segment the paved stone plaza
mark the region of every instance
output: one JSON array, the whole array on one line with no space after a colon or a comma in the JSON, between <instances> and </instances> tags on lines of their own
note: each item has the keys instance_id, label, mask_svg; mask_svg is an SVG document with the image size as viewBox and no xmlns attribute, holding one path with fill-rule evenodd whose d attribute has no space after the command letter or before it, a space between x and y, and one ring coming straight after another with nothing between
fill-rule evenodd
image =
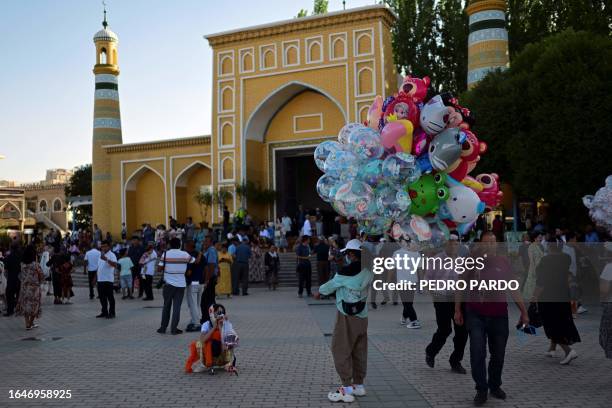
<instances>
[{"instance_id":1,"label":"paved stone plaza","mask_svg":"<svg viewBox=\"0 0 612 408\"><path fill-rule=\"evenodd\" d=\"M161 296L158 291L154 302L117 300L117 320L94 319L99 310L99 302L88 300L85 289L77 288L74 305L52 305L49 296L45 301L39 329L25 332L22 318L0 317L0 407L64 406L69 407L331 407L325 395L338 382L329 348L335 308L330 302L299 299L291 288L269 293L263 289L253 289L249 297L221 299L241 338L241 345L237 353L240 375L236 377L221 373L213 377L206 374L184 374L183 369L189 341L197 336L190 332L179 336L161 335L154 332L159 327ZM435 328L432 304L420 303L415 306L424 328L410 331L398 323L402 307L389 304L370 313L369 366L366 382L369 395L353 403L354 407L469 407L475 390L469 371L469 350L463 360L469 375L452 374L447 363L452 342L448 341L432 370L424 364L424 349ZM604 359L598 341L599 309L594 305L589 313L578 318L577 326L584 341L575 347L580 357L569 366L559 366L558 360L544 357L547 342L543 335L521 339L511 329L504 371L504 387L509 398L504 402L489 399L488 407L609 407L612 399L612 361ZM9 400L9 389L71 389L71 400ZM188 311L184 303L181 327L187 323ZM512 323L517 315L512 305Z\"/></svg>"}]
</instances>

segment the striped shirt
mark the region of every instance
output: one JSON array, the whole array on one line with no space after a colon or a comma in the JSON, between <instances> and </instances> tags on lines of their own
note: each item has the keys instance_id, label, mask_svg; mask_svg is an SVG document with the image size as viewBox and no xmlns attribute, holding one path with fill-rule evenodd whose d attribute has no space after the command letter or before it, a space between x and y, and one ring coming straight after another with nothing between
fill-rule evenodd
<instances>
[{"instance_id":1,"label":"striped shirt","mask_svg":"<svg viewBox=\"0 0 612 408\"><path fill-rule=\"evenodd\" d=\"M187 264L194 263L195 259L187 252L177 249L170 249L163 254L160 258L159 265L163 267L165 263L164 274L164 279L167 284L177 287L186 287L185 273L187 268Z\"/></svg>"}]
</instances>

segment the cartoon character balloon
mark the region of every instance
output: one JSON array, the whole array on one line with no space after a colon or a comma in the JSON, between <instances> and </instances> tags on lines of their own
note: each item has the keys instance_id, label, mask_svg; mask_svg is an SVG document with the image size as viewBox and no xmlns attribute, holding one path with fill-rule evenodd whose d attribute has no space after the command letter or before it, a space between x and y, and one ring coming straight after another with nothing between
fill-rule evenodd
<instances>
[{"instance_id":1,"label":"cartoon character balloon","mask_svg":"<svg viewBox=\"0 0 612 408\"><path fill-rule=\"evenodd\" d=\"M445 106L440 95L436 95L429 100L422 108L420 114L420 124L422 129L429 135L433 136L445 129L448 123L449 115L449 108Z\"/></svg>"},{"instance_id":2,"label":"cartoon character balloon","mask_svg":"<svg viewBox=\"0 0 612 408\"><path fill-rule=\"evenodd\" d=\"M418 180L412 183L408 187L408 191L411 202L411 214L422 216L435 213L438 209L440 202L448 199L449 193L448 189L445 185L446 175L443 173L438 173L434 175L428 174L423 176Z\"/></svg>"},{"instance_id":3,"label":"cartoon character balloon","mask_svg":"<svg viewBox=\"0 0 612 408\"><path fill-rule=\"evenodd\" d=\"M407 120L395 120L397 121L388 122L381 131L381 138L382 144L390 153L401 152L411 153L412 141L413 126L411 122Z\"/></svg>"},{"instance_id":4,"label":"cartoon character balloon","mask_svg":"<svg viewBox=\"0 0 612 408\"><path fill-rule=\"evenodd\" d=\"M487 149L486 143L479 141L475 134L467 130L463 130L466 136L466 138L462 145L462 149L460 157L455 163L448 168L448 174L456 180L462 180L473 170L480 159L480 155L485 153Z\"/></svg>"},{"instance_id":5,"label":"cartoon character balloon","mask_svg":"<svg viewBox=\"0 0 612 408\"><path fill-rule=\"evenodd\" d=\"M463 144L466 139L466 134L458 128L449 128L451 129L446 129L434 137L432 141L430 142L428 151L429 159L434 170L441 171L445 171L458 160L461 154Z\"/></svg>"},{"instance_id":6,"label":"cartoon character balloon","mask_svg":"<svg viewBox=\"0 0 612 408\"><path fill-rule=\"evenodd\" d=\"M483 186L482 191L476 192L481 201L485 203L487 209L491 210L496 207L500 204L503 197L503 193L500 189L499 181L499 177L495 172L490 174L480 174L476 176L476 180Z\"/></svg>"},{"instance_id":7,"label":"cartoon character balloon","mask_svg":"<svg viewBox=\"0 0 612 408\"><path fill-rule=\"evenodd\" d=\"M404 78L399 90L400 93L403 93L411 97L415 103L422 103L427 94L427 90L430 83L430 79L427 75L421 79L409 75Z\"/></svg>"},{"instance_id":8,"label":"cartoon character balloon","mask_svg":"<svg viewBox=\"0 0 612 408\"><path fill-rule=\"evenodd\" d=\"M337 191L334 198L336 202L340 203L345 213L358 219L368 219L373 218L376 214L376 204L374 200L374 194L372 188L367 184L356 180L354 181L349 181L340 186Z\"/></svg>"},{"instance_id":9,"label":"cartoon character balloon","mask_svg":"<svg viewBox=\"0 0 612 408\"><path fill-rule=\"evenodd\" d=\"M385 109L383 113L384 123L388 123L397 120L408 120L412 123L413 127L419 126L419 110L411 98L403 94L395 96L393 100L385 106Z\"/></svg>"},{"instance_id":10,"label":"cartoon character balloon","mask_svg":"<svg viewBox=\"0 0 612 408\"><path fill-rule=\"evenodd\" d=\"M450 178L446 179L450 183L448 200L445 201L444 205L451 220L458 224L471 224L476 221L479 215L484 212L485 205L473 190L458 182Z\"/></svg>"},{"instance_id":11,"label":"cartoon character balloon","mask_svg":"<svg viewBox=\"0 0 612 408\"><path fill-rule=\"evenodd\" d=\"M357 155L351 151L339 150L330 153L325 161L324 168L325 173L336 179L343 180L347 180L354 179L359 169L360 161Z\"/></svg>"}]
</instances>

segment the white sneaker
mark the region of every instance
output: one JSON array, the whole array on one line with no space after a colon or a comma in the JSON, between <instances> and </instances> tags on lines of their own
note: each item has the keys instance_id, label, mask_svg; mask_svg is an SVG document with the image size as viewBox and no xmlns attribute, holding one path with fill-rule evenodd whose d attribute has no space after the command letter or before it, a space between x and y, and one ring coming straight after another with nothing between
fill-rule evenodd
<instances>
[{"instance_id":1,"label":"white sneaker","mask_svg":"<svg viewBox=\"0 0 612 408\"><path fill-rule=\"evenodd\" d=\"M404 325L408 323L408 320L406 318L402 317L401 316L400 323L402 325Z\"/></svg>"},{"instance_id":2,"label":"white sneaker","mask_svg":"<svg viewBox=\"0 0 612 408\"><path fill-rule=\"evenodd\" d=\"M582 314L588 312L588 309L581 305L577 308L577 313L580 314Z\"/></svg>"},{"instance_id":3,"label":"white sneaker","mask_svg":"<svg viewBox=\"0 0 612 408\"><path fill-rule=\"evenodd\" d=\"M352 387L340 387L336 390L328 393L328 399L332 402L344 402L349 403L354 402L355 398L352 394Z\"/></svg>"},{"instance_id":4,"label":"white sneaker","mask_svg":"<svg viewBox=\"0 0 612 408\"><path fill-rule=\"evenodd\" d=\"M569 365L570 362L578 357L577 353L572 349L560 363L562 365Z\"/></svg>"},{"instance_id":5,"label":"white sneaker","mask_svg":"<svg viewBox=\"0 0 612 408\"><path fill-rule=\"evenodd\" d=\"M357 385L353 385L353 395L358 397L365 396L366 394L366 390L363 384L359 384Z\"/></svg>"},{"instance_id":6,"label":"white sneaker","mask_svg":"<svg viewBox=\"0 0 612 408\"><path fill-rule=\"evenodd\" d=\"M409 329L420 329L421 327L420 321L416 320L408 323L406 327Z\"/></svg>"},{"instance_id":7,"label":"white sneaker","mask_svg":"<svg viewBox=\"0 0 612 408\"><path fill-rule=\"evenodd\" d=\"M556 357L556 350L552 350L551 352L550 350L545 353L545 356L553 358L554 357Z\"/></svg>"}]
</instances>

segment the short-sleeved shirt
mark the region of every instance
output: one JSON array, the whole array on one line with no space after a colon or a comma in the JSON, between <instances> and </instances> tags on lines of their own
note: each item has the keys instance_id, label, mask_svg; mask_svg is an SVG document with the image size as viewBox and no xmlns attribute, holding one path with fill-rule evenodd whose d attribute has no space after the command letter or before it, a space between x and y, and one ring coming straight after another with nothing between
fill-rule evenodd
<instances>
[{"instance_id":1,"label":"short-sleeved shirt","mask_svg":"<svg viewBox=\"0 0 612 408\"><path fill-rule=\"evenodd\" d=\"M100 259L98 264L97 275L97 282L114 282L114 273L115 267L108 263L108 261L115 263L118 261L115 255L112 251L108 251L105 255L107 260Z\"/></svg>"},{"instance_id":2,"label":"short-sleeved shirt","mask_svg":"<svg viewBox=\"0 0 612 408\"><path fill-rule=\"evenodd\" d=\"M236 249L236 262L241 263L248 263L249 260L251 256L251 250L249 245L245 243L241 243Z\"/></svg>"},{"instance_id":3,"label":"short-sleeved shirt","mask_svg":"<svg viewBox=\"0 0 612 408\"><path fill-rule=\"evenodd\" d=\"M189 263L192 263L196 260L188 253L178 249L170 249L160 258L159 265L164 266L164 279L166 283L172 286L185 288L186 286L185 272Z\"/></svg>"},{"instance_id":4,"label":"short-sleeved shirt","mask_svg":"<svg viewBox=\"0 0 612 408\"><path fill-rule=\"evenodd\" d=\"M154 250L149 254L145 253L143 254L144 260L142 271L145 275L148 275L153 276L155 273L156 262L157 256L156 252Z\"/></svg>"},{"instance_id":5,"label":"short-sleeved shirt","mask_svg":"<svg viewBox=\"0 0 612 408\"><path fill-rule=\"evenodd\" d=\"M324 243L320 243L315 247L315 251L317 255L317 261L327 261L329 256L329 246Z\"/></svg>"},{"instance_id":6,"label":"short-sleeved shirt","mask_svg":"<svg viewBox=\"0 0 612 408\"><path fill-rule=\"evenodd\" d=\"M216 249L212 246L211 246L205 251L204 256L207 265L211 264L214 265L214 273L216 277L218 274L218 255Z\"/></svg>"},{"instance_id":7,"label":"short-sleeved shirt","mask_svg":"<svg viewBox=\"0 0 612 408\"><path fill-rule=\"evenodd\" d=\"M471 297L466 304L466 309L482 316L495 317L503 317L508 315L507 302L505 293L499 292L488 291L486 301L479 300L477 293L470 293ZM512 271L510 262L505 256L489 256L484 263L484 267L480 273L480 280L490 281L491 280L503 280L508 281L512 275Z\"/></svg>"},{"instance_id":8,"label":"short-sleeved shirt","mask_svg":"<svg viewBox=\"0 0 612 408\"><path fill-rule=\"evenodd\" d=\"M87 270L93 272L98 270L98 265L101 253L98 249L94 248L91 249L85 253L85 258L87 262Z\"/></svg>"},{"instance_id":9,"label":"short-sleeved shirt","mask_svg":"<svg viewBox=\"0 0 612 408\"><path fill-rule=\"evenodd\" d=\"M134 266L132 261L128 256L121 258L118 261L119 266L120 270L120 276L130 276L131 274L131 268Z\"/></svg>"}]
</instances>

